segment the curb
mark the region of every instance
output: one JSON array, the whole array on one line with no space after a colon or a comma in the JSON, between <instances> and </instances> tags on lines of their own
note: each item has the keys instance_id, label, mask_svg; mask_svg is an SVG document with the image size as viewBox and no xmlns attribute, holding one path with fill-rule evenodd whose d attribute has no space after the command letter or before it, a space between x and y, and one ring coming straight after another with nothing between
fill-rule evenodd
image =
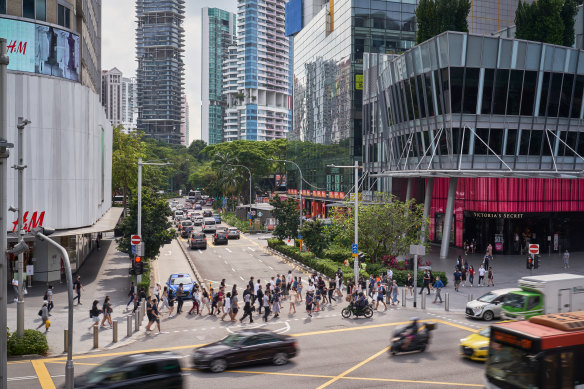
<instances>
[{"instance_id":1,"label":"curb","mask_svg":"<svg viewBox=\"0 0 584 389\"><path fill-rule=\"evenodd\" d=\"M175 238L183 253L188 263L191 268L198 283L202 289L206 290L204 281L190 257L185 249L179 240L179 238Z\"/></svg>"},{"instance_id":2,"label":"curb","mask_svg":"<svg viewBox=\"0 0 584 389\"><path fill-rule=\"evenodd\" d=\"M278 256L292 262L299 267L310 273L315 273L319 276L324 278L331 279L327 275L317 271L302 263L280 252L269 247L267 247L264 249L270 253L270 254Z\"/></svg>"}]
</instances>

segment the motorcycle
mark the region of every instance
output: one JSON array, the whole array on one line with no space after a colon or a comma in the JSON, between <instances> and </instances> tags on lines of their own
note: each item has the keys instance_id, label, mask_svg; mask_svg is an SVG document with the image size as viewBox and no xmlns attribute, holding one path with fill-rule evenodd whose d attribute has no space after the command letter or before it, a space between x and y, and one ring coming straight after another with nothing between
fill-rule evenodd
<instances>
[{"instance_id":1,"label":"motorcycle","mask_svg":"<svg viewBox=\"0 0 584 389\"><path fill-rule=\"evenodd\" d=\"M407 329L407 327L396 331L391 341L390 354L395 355L398 353L418 351L424 352L430 342L431 337L430 332L437 328L435 323L428 322L421 325L411 342L406 347L406 340L407 338L404 333Z\"/></svg>"},{"instance_id":2,"label":"motorcycle","mask_svg":"<svg viewBox=\"0 0 584 389\"><path fill-rule=\"evenodd\" d=\"M371 318L373 314L373 310L371 306L368 304L363 308L358 308L356 304L352 301L351 301L348 306L343 309L341 313L343 318L349 318L352 314L356 317L360 316L364 316L366 318Z\"/></svg>"}]
</instances>

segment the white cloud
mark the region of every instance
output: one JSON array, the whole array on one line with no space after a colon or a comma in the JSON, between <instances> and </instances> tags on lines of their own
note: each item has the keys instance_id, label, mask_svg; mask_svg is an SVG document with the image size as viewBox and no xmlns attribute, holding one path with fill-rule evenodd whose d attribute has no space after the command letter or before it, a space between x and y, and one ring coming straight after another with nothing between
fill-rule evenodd
<instances>
[{"instance_id":1,"label":"white cloud","mask_svg":"<svg viewBox=\"0 0 584 389\"><path fill-rule=\"evenodd\" d=\"M134 77L137 66L135 50L136 44L135 38L136 20L135 0L102 0L102 69L107 70L116 67L123 72L125 76ZM190 141L200 138L201 76L201 12L203 7L215 7L236 13L237 0L186 0L186 14L184 26L185 30L185 51L184 55L185 67L185 91L190 108Z\"/></svg>"}]
</instances>

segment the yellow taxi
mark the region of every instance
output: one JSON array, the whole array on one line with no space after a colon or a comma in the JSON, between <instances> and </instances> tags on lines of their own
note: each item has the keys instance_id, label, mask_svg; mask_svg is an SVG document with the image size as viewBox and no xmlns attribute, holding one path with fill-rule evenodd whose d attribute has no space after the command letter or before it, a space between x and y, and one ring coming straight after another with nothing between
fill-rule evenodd
<instances>
[{"instance_id":1,"label":"yellow taxi","mask_svg":"<svg viewBox=\"0 0 584 389\"><path fill-rule=\"evenodd\" d=\"M460 347L461 355L466 358L477 361L485 362L488 354L489 343L490 341L490 326L488 326L460 340Z\"/></svg>"}]
</instances>

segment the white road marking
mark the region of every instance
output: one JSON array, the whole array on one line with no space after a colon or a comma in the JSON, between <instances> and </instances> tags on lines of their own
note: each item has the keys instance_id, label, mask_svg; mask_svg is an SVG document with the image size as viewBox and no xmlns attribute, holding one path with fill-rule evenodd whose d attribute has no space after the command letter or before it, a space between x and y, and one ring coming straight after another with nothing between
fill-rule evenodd
<instances>
[{"instance_id":1,"label":"white road marking","mask_svg":"<svg viewBox=\"0 0 584 389\"><path fill-rule=\"evenodd\" d=\"M202 254L202 250L200 249L198 250L200 254Z\"/></svg>"},{"instance_id":2,"label":"white road marking","mask_svg":"<svg viewBox=\"0 0 584 389\"><path fill-rule=\"evenodd\" d=\"M255 252L256 250L251 247L248 247L248 249Z\"/></svg>"},{"instance_id":3,"label":"white road marking","mask_svg":"<svg viewBox=\"0 0 584 389\"><path fill-rule=\"evenodd\" d=\"M268 265L268 267L273 270L274 270L273 267L272 267Z\"/></svg>"},{"instance_id":4,"label":"white road marking","mask_svg":"<svg viewBox=\"0 0 584 389\"><path fill-rule=\"evenodd\" d=\"M232 249L231 251L230 249L226 247L225 249L229 252L232 253Z\"/></svg>"},{"instance_id":5,"label":"white road marking","mask_svg":"<svg viewBox=\"0 0 584 389\"><path fill-rule=\"evenodd\" d=\"M240 278L243 282L244 280L244 279L241 275Z\"/></svg>"},{"instance_id":6,"label":"white road marking","mask_svg":"<svg viewBox=\"0 0 584 389\"><path fill-rule=\"evenodd\" d=\"M260 259L258 259L259 261L263 263L264 262Z\"/></svg>"},{"instance_id":7,"label":"white road marking","mask_svg":"<svg viewBox=\"0 0 584 389\"><path fill-rule=\"evenodd\" d=\"M223 262L226 264L228 264L228 262L226 261Z\"/></svg>"},{"instance_id":8,"label":"white road marking","mask_svg":"<svg viewBox=\"0 0 584 389\"><path fill-rule=\"evenodd\" d=\"M230 269L234 272L235 272L235 269L234 268Z\"/></svg>"}]
</instances>

